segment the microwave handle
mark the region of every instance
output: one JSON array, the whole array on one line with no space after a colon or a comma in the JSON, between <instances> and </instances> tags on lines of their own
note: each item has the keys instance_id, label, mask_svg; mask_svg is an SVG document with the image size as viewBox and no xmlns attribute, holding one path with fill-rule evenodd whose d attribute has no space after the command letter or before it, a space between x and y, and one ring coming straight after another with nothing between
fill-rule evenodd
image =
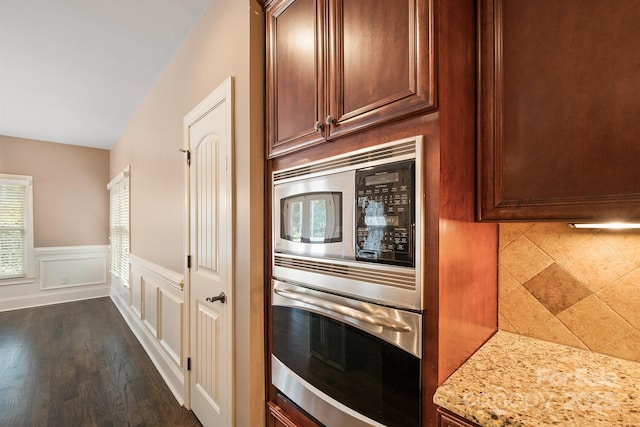
<instances>
[{"instance_id":1,"label":"microwave handle","mask_svg":"<svg viewBox=\"0 0 640 427\"><path fill-rule=\"evenodd\" d=\"M405 323L393 320L387 317L376 316L330 301L320 298L300 293L287 289L274 289L275 293L285 298L291 299L317 307L335 312L343 315L369 324L398 332L411 332L411 327Z\"/></svg>"}]
</instances>

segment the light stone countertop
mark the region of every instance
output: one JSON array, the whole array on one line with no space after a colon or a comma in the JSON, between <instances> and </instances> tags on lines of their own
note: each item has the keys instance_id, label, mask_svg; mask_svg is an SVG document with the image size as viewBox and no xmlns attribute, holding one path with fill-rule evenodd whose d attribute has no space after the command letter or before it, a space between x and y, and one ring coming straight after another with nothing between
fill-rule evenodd
<instances>
[{"instance_id":1,"label":"light stone countertop","mask_svg":"<svg viewBox=\"0 0 640 427\"><path fill-rule=\"evenodd\" d=\"M640 426L640 363L629 361L566 346L499 331L447 380L437 390L433 399L435 404L482 426L568 426L583 427L612 426L619 427Z\"/></svg>"}]
</instances>

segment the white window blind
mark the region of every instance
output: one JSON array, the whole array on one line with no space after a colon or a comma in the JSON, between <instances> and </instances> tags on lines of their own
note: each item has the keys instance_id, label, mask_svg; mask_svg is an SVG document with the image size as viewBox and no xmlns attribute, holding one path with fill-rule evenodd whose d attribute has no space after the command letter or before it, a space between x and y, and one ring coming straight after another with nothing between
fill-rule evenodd
<instances>
[{"instance_id":1,"label":"white window blind","mask_svg":"<svg viewBox=\"0 0 640 427\"><path fill-rule=\"evenodd\" d=\"M31 260L33 249L32 202L32 177L26 176L0 174L0 280L7 279L23 278L32 275Z\"/></svg>"},{"instance_id":2,"label":"white window blind","mask_svg":"<svg viewBox=\"0 0 640 427\"><path fill-rule=\"evenodd\" d=\"M130 246L129 241L130 237L129 228L129 201L130 197L129 192L129 173L127 168L124 172L119 175L107 186L110 191L110 234L111 256L111 274L120 278L121 283L126 287L129 283L129 258Z\"/></svg>"}]
</instances>

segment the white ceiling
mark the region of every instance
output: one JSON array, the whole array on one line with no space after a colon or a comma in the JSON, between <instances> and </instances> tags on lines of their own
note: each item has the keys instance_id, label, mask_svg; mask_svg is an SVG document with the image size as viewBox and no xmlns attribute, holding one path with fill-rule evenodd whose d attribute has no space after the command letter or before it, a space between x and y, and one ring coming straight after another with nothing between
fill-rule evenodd
<instances>
[{"instance_id":1,"label":"white ceiling","mask_svg":"<svg viewBox=\"0 0 640 427\"><path fill-rule=\"evenodd\" d=\"M211 0L0 0L0 135L33 139L107 149L112 147L151 88L160 76L208 4Z\"/></svg>"}]
</instances>

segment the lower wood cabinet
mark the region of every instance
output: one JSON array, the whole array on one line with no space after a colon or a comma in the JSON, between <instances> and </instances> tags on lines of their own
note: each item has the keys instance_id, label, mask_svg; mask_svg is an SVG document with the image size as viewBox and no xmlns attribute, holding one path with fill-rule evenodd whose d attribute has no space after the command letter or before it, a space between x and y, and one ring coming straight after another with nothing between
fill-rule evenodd
<instances>
[{"instance_id":1,"label":"lower wood cabinet","mask_svg":"<svg viewBox=\"0 0 640 427\"><path fill-rule=\"evenodd\" d=\"M297 427L297 424L289 418L281 408L272 402L268 402L267 405L268 412L267 415L267 427Z\"/></svg>"},{"instance_id":2,"label":"lower wood cabinet","mask_svg":"<svg viewBox=\"0 0 640 427\"><path fill-rule=\"evenodd\" d=\"M301 425L294 421L278 406L272 402L268 402L267 407L268 411L267 416L267 427L298 427ZM441 408L437 408L438 424L439 427L479 427L478 425L450 412L446 411Z\"/></svg>"},{"instance_id":3,"label":"lower wood cabinet","mask_svg":"<svg viewBox=\"0 0 640 427\"><path fill-rule=\"evenodd\" d=\"M267 416L267 427L300 427L301 425L290 418L279 406L272 402L268 402L267 407L268 411ZM479 427L478 425L441 408L437 408L437 427Z\"/></svg>"},{"instance_id":4,"label":"lower wood cabinet","mask_svg":"<svg viewBox=\"0 0 640 427\"><path fill-rule=\"evenodd\" d=\"M479 427L478 425L456 415L442 409L438 407L437 411L438 415L438 427Z\"/></svg>"},{"instance_id":5,"label":"lower wood cabinet","mask_svg":"<svg viewBox=\"0 0 640 427\"><path fill-rule=\"evenodd\" d=\"M310 419L304 416L297 411L290 408L286 411L275 402L271 401L267 403L267 427L318 427L318 425Z\"/></svg>"}]
</instances>

